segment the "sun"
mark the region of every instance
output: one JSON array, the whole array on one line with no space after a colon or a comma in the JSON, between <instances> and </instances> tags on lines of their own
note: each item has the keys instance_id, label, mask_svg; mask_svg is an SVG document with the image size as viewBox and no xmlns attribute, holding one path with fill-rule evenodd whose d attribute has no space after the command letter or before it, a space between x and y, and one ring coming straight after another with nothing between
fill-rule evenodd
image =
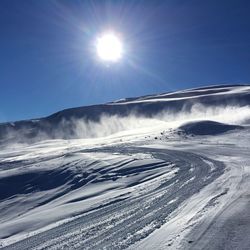
<instances>
[{"instance_id":1,"label":"sun","mask_svg":"<svg viewBox=\"0 0 250 250\"><path fill-rule=\"evenodd\" d=\"M96 45L96 51L99 58L104 61L109 62L115 62L119 61L122 57L123 51L123 47L122 42L117 35L114 34L116 33L108 32L103 34L97 38Z\"/></svg>"}]
</instances>

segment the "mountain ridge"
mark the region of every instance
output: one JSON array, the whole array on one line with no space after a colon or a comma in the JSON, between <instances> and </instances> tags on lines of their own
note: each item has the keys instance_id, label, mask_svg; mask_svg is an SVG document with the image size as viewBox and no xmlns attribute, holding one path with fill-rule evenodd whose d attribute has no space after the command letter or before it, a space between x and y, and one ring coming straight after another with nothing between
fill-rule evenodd
<instances>
[{"instance_id":1,"label":"mountain ridge","mask_svg":"<svg viewBox=\"0 0 250 250\"><path fill-rule=\"evenodd\" d=\"M218 85L216 86L211 86L165 93L132 98L128 98L123 100L104 104L99 104L66 109L57 112L42 118L3 123L0 124L0 142L15 141L22 141L26 139L33 141L40 140L39 138L56 139L79 138L79 133L76 135L74 122L80 120L87 123L92 122L99 123L103 116L110 117L127 117L131 115L142 116L148 118L152 118L164 112L170 113L185 112L190 112L194 105L200 104L206 107L217 107L236 106L240 107L250 105L250 85Z\"/></svg>"}]
</instances>

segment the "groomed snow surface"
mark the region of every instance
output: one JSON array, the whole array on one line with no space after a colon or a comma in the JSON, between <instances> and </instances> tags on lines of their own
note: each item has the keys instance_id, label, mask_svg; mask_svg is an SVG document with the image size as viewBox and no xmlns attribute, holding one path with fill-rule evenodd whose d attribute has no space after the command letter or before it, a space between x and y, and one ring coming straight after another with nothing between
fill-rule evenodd
<instances>
[{"instance_id":1,"label":"groomed snow surface","mask_svg":"<svg viewBox=\"0 0 250 250\"><path fill-rule=\"evenodd\" d=\"M2 145L0 153L0 248L5 249L156 249L250 249L250 126L250 107L236 105L212 110L203 105L202 112L179 114L173 119L162 115L146 119L137 126L133 126L103 137L65 140L45 140L30 144L16 144ZM249 87L225 87L183 91L183 98L201 95L221 95L222 90L226 93L240 93L249 91ZM156 97L159 98L176 98L174 93ZM144 97L141 101L152 100L154 97ZM124 100L109 105L123 105Z\"/></svg>"}]
</instances>

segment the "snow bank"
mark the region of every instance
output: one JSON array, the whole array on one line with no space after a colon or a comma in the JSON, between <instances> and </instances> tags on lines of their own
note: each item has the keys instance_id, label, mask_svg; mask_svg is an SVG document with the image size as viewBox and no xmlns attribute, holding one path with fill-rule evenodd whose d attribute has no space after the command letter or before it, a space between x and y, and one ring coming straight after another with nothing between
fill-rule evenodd
<instances>
[{"instance_id":1,"label":"snow bank","mask_svg":"<svg viewBox=\"0 0 250 250\"><path fill-rule=\"evenodd\" d=\"M239 129L243 129L243 127L242 126L226 124L213 121L206 120L204 121L198 121L186 123L178 128L183 132L188 135L192 134L193 135L216 135L224 133L232 130Z\"/></svg>"}]
</instances>

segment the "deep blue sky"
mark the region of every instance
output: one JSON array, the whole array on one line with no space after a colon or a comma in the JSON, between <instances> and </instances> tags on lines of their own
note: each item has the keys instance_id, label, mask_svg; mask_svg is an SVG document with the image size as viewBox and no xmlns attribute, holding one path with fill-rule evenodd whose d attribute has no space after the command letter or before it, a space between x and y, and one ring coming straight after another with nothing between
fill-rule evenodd
<instances>
[{"instance_id":1,"label":"deep blue sky","mask_svg":"<svg viewBox=\"0 0 250 250\"><path fill-rule=\"evenodd\" d=\"M250 0L183 1L179 0L145 1L87 1L73 0L69 1L29 0L0 0L0 122L23 119L41 117L66 108L106 102L125 97L129 97L219 83L250 83ZM113 29L122 36L126 47L126 54L121 62L109 67L98 61L93 50L93 46L96 36L107 29Z\"/></svg>"}]
</instances>

